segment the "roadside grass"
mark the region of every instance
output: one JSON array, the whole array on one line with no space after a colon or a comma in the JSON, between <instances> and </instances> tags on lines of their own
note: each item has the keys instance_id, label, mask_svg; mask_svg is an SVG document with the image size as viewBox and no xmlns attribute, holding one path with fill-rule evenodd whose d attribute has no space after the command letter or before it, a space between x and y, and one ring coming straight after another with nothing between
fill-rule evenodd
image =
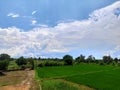
<instances>
[{"instance_id":1,"label":"roadside grass","mask_svg":"<svg viewBox=\"0 0 120 90\"><path fill-rule=\"evenodd\" d=\"M6 75L0 76L0 86L12 85L17 84L23 81L27 76L27 75L26 71L12 71L8 72L4 72L4 73Z\"/></svg>"},{"instance_id":2,"label":"roadside grass","mask_svg":"<svg viewBox=\"0 0 120 90\"><path fill-rule=\"evenodd\" d=\"M16 64L15 60L11 61L10 62L8 68L8 70L17 70L21 68Z\"/></svg>"},{"instance_id":3,"label":"roadside grass","mask_svg":"<svg viewBox=\"0 0 120 90\"><path fill-rule=\"evenodd\" d=\"M60 81L50 80L48 79L59 79L61 78L71 82L76 83L80 85L84 85L94 88L98 90L120 90L120 84L119 86L120 80L120 67L116 66L108 65L102 66L95 64L78 64L80 65L67 66L51 67L45 67L36 69L37 75L38 73L39 80L43 78L42 85L43 83L42 88L48 87L51 88L49 87L50 85L52 89L54 86L54 88L58 85L59 87L59 84L56 83ZM66 89L60 89L61 90L68 90ZM75 90L73 89L68 89L70 90ZM83 89L78 89L81 90L85 90ZM59 90L59 89L55 89L55 90ZM49 80L46 80L47 79Z\"/></svg>"},{"instance_id":4,"label":"roadside grass","mask_svg":"<svg viewBox=\"0 0 120 90\"><path fill-rule=\"evenodd\" d=\"M35 79L31 82L31 86L29 90L41 90L39 86L39 84Z\"/></svg>"},{"instance_id":5,"label":"roadside grass","mask_svg":"<svg viewBox=\"0 0 120 90\"><path fill-rule=\"evenodd\" d=\"M57 80L51 79L53 80L42 80L42 90L80 90L78 87L70 84L61 80Z\"/></svg>"}]
</instances>

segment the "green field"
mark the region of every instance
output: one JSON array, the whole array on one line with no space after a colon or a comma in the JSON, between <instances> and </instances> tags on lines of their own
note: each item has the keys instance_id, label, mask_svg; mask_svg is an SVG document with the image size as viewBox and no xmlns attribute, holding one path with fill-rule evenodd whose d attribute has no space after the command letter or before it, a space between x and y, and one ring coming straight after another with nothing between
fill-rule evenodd
<instances>
[{"instance_id":1,"label":"green field","mask_svg":"<svg viewBox=\"0 0 120 90\"><path fill-rule=\"evenodd\" d=\"M40 79L44 80L49 79L56 79L61 78L68 81L76 83L80 85L85 85L93 88L99 90L120 90L120 68L117 66L102 66L94 64L81 64L79 65L67 66L51 67L45 67L36 69L37 74L39 78ZM43 87L44 86L47 84L43 83ZM71 89L69 90L73 90L75 89Z\"/></svg>"}]
</instances>

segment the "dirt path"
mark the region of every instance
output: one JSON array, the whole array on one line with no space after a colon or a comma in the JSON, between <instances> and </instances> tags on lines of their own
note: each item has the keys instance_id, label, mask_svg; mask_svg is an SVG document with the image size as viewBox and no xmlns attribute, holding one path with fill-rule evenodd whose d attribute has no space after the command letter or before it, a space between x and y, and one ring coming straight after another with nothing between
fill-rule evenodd
<instances>
[{"instance_id":1,"label":"dirt path","mask_svg":"<svg viewBox=\"0 0 120 90\"><path fill-rule=\"evenodd\" d=\"M20 84L14 85L10 85L1 87L0 90L29 90L29 89L31 85L31 83L33 79L34 75L34 71L26 71L27 75L26 79L21 82Z\"/></svg>"}]
</instances>

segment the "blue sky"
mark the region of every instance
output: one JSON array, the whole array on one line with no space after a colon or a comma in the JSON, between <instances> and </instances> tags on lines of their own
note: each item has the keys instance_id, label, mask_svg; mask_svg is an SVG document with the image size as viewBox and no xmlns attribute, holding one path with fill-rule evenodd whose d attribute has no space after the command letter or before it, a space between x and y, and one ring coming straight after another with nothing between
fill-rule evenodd
<instances>
[{"instance_id":1,"label":"blue sky","mask_svg":"<svg viewBox=\"0 0 120 90\"><path fill-rule=\"evenodd\" d=\"M47 24L49 26L54 26L61 22L65 22L69 21L78 20L86 19L88 18L90 13L95 10L106 6L111 4L112 3L116 1L114 0L80 0L46 0L29 0L31 1L25 0L16 0L18 1L12 0L1 0L0 3L0 11L2 14L0 16L0 27L6 28L5 27L15 26L19 28L21 28L25 30L31 30L29 29L36 27L32 25L31 24L31 20L35 20L40 24ZM6 15L9 13L19 14L22 17L14 18L14 19L10 17L6 17ZM33 16L32 13L33 12L36 11L36 14L35 12ZM25 16L29 18L24 18Z\"/></svg>"},{"instance_id":2,"label":"blue sky","mask_svg":"<svg viewBox=\"0 0 120 90\"><path fill-rule=\"evenodd\" d=\"M91 54L97 57L97 58L101 58L103 55L107 55L110 54L114 57L120 57L120 43L118 43L120 37L119 33L120 25L119 27L120 15L120 1L118 0L29 0L31 1L25 0L1 0L0 3L0 44L1 42L0 48L0 52L3 53L7 53L14 57L23 56L30 57L28 56L38 57L36 56L47 57L61 57L65 54L70 54L74 56L75 57L81 54L83 54L87 56Z\"/></svg>"}]
</instances>

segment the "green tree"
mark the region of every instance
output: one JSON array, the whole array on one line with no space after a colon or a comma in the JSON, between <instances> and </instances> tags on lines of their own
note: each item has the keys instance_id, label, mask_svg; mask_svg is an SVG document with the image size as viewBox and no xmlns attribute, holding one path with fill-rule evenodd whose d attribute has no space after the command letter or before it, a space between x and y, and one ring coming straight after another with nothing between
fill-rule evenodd
<instances>
[{"instance_id":1,"label":"green tree","mask_svg":"<svg viewBox=\"0 0 120 90\"><path fill-rule=\"evenodd\" d=\"M86 61L85 60L85 56L84 56L81 54L80 56L76 58L76 60L78 63Z\"/></svg>"},{"instance_id":2,"label":"green tree","mask_svg":"<svg viewBox=\"0 0 120 90\"><path fill-rule=\"evenodd\" d=\"M105 64L106 62L108 64L112 62L113 60L114 59L110 56L103 56L103 60Z\"/></svg>"},{"instance_id":3,"label":"green tree","mask_svg":"<svg viewBox=\"0 0 120 90\"><path fill-rule=\"evenodd\" d=\"M114 58L114 61L117 63L119 59L118 58Z\"/></svg>"},{"instance_id":4,"label":"green tree","mask_svg":"<svg viewBox=\"0 0 120 90\"><path fill-rule=\"evenodd\" d=\"M28 58L27 60L27 64L30 64L32 70L33 68L34 70L34 62L33 58Z\"/></svg>"},{"instance_id":5,"label":"green tree","mask_svg":"<svg viewBox=\"0 0 120 90\"><path fill-rule=\"evenodd\" d=\"M22 66L22 65L26 65L27 63L27 61L23 56L19 58L16 60L17 65Z\"/></svg>"},{"instance_id":6,"label":"green tree","mask_svg":"<svg viewBox=\"0 0 120 90\"><path fill-rule=\"evenodd\" d=\"M7 70L8 64L9 66L10 55L6 54L0 54L0 71L2 74L2 71Z\"/></svg>"},{"instance_id":7,"label":"green tree","mask_svg":"<svg viewBox=\"0 0 120 90\"><path fill-rule=\"evenodd\" d=\"M73 63L73 57L69 55L65 55L63 58L63 59L65 63L65 65L72 65Z\"/></svg>"},{"instance_id":8,"label":"green tree","mask_svg":"<svg viewBox=\"0 0 120 90\"><path fill-rule=\"evenodd\" d=\"M0 54L0 60L10 60L10 55L6 54L2 53L4 54Z\"/></svg>"},{"instance_id":9,"label":"green tree","mask_svg":"<svg viewBox=\"0 0 120 90\"><path fill-rule=\"evenodd\" d=\"M0 71L8 70L7 69L7 68L9 64L9 60L0 60Z\"/></svg>"},{"instance_id":10,"label":"green tree","mask_svg":"<svg viewBox=\"0 0 120 90\"><path fill-rule=\"evenodd\" d=\"M88 61L90 63L95 61L95 57L91 55L89 55L87 59L87 63Z\"/></svg>"}]
</instances>

